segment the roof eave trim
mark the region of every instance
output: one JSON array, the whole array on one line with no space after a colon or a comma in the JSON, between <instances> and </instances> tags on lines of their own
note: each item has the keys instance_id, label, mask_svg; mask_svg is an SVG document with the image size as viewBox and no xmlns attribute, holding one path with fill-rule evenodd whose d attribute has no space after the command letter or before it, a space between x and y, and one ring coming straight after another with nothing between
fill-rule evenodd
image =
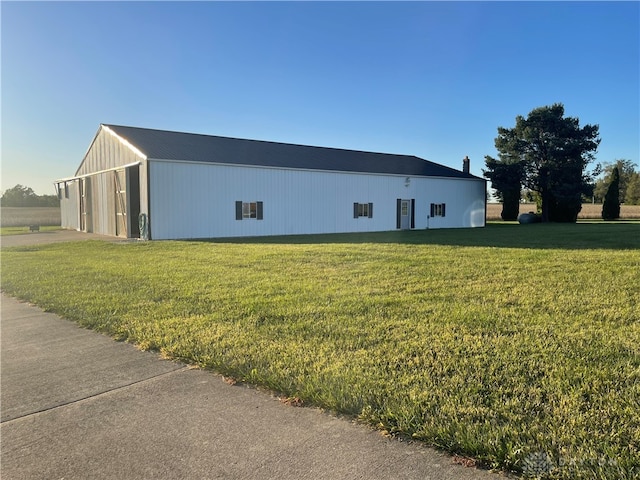
<instances>
[{"instance_id":1,"label":"roof eave trim","mask_svg":"<svg viewBox=\"0 0 640 480\"><path fill-rule=\"evenodd\" d=\"M75 176L58 179L53 182L55 184L70 182L81 178L85 178L112 171L122 170L127 168L140 165L142 161L137 161L131 163L114 167L107 169L89 173Z\"/></svg>"}]
</instances>

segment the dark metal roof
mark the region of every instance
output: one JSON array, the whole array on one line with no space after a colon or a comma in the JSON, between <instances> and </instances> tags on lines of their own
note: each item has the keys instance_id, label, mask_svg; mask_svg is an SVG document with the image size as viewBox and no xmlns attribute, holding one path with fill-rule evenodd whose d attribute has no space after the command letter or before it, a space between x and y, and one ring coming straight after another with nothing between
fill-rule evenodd
<instances>
[{"instance_id":1,"label":"dark metal roof","mask_svg":"<svg viewBox=\"0 0 640 480\"><path fill-rule=\"evenodd\" d=\"M187 133L105 124L108 128L140 150L148 159L190 161L208 163L213 163L321 170L418 176L450 177L476 179L473 175L422 159L414 156L368 152L333 148L309 146Z\"/></svg>"}]
</instances>

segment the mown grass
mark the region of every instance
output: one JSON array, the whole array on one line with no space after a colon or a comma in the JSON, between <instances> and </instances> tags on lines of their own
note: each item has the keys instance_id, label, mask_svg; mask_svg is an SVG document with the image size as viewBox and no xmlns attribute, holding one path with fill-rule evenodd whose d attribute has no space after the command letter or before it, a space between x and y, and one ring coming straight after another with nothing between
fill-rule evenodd
<instances>
[{"instance_id":1,"label":"mown grass","mask_svg":"<svg viewBox=\"0 0 640 480\"><path fill-rule=\"evenodd\" d=\"M4 236L19 235L29 234L34 233L30 231L29 226L15 226L13 227L0 227L0 236ZM39 228L39 231L54 231L61 230L61 226L43 226Z\"/></svg>"},{"instance_id":2,"label":"mown grass","mask_svg":"<svg viewBox=\"0 0 640 480\"><path fill-rule=\"evenodd\" d=\"M537 475L534 460L547 469L547 478L630 479L640 476L640 225L603 223L571 225L495 225L482 229L248 239L231 242L157 242L112 244L93 241L6 249L2 251L2 290L90 327L179 359L340 412L352 414L386 431L409 436L450 451L476 458L488 466Z\"/></svg>"}]
</instances>

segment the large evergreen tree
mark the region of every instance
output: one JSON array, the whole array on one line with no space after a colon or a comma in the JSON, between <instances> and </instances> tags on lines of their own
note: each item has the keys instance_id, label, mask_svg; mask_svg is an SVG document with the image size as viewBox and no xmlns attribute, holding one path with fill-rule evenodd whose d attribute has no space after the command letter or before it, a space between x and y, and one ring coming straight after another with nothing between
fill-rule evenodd
<instances>
[{"instance_id":1,"label":"large evergreen tree","mask_svg":"<svg viewBox=\"0 0 640 480\"><path fill-rule=\"evenodd\" d=\"M498 160L486 155L485 161L488 170L483 170L484 176L491 181L492 188L496 190L496 195L502 203L501 219L506 220L517 220L519 212L523 171L522 164L518 162L509 163L508 159L502 158Z\"/></svg>"},{"instance_id":2,"label":"large evergreen tree","mask_svg":"<svg viewBox=\"0 0 640 480\"><path fill-rule=\"evenodd\" d=\"M604 199L602 211L602 218L605 220L614 220L620 217L620 179L619 170L616 166L613 170L611 177L611 183L610 183Z\"/></svg>"},{"instance_id":3,"label":"large evergreen tree","mask_svg":"<svg viewBox=\"0 0 640 480\"><path fill-rule=\"evenodd\" d=\"M582 194L589 190L590 180L585 171L588 164L593 158L600 141L598 125L587 125L580 127L578 118L564 117L564 106L559 104L532 109L527 118L517 115L515 128L498 127L498 137L494 140L502 163L520 163L523 171L522 186L540 194L542 221L557 221L568 222L575 221L580 210ZM487 162L489 170L485 175L489 179L496 166Z\"/></svg>"}]
</instances>

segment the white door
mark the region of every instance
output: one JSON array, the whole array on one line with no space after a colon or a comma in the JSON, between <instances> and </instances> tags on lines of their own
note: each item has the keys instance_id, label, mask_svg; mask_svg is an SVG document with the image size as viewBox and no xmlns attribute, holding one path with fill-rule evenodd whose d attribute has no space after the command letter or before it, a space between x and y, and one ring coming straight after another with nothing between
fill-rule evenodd
<instances>
[{"instance_id":1,"label":"white door","mask_svg":"<svg viewBox=\"0 0 640 480\"><path fill-rule=\"evenodd\" d=\"M401 218L401 230L409 230L411 226L410 222L411 212L411 200L401 200L401 206L400 210Z\"/></svg>"}]
</instances>

